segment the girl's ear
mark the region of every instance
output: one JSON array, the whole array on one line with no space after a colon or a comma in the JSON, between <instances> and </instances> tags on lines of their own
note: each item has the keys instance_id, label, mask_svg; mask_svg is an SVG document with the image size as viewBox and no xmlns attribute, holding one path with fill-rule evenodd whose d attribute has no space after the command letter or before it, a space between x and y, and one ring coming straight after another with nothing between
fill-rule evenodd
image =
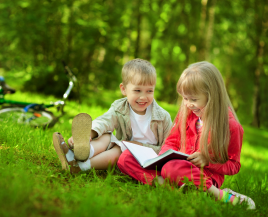
<instances>
[{"instance_id":1,"label":"girl's ear","mask_svg":"<svg viewBox=\"0 0 268 217\"><path fill-rule=\"evenodd\" d=\"M122 84L124 83L120 83L120 88L121 92L125 97L126 95L126 89L124 85Z\"/></svg>"}]
</instances>

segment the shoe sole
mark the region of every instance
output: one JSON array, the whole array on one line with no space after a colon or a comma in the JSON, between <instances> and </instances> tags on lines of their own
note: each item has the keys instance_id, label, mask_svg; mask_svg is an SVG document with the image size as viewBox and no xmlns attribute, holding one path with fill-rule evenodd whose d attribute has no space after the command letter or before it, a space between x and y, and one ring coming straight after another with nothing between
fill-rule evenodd
<instances>
[{"instance_id":1,"label":"shoe sole","mask_svg":"<svg viewBox=\"0 0 268 217\"><path fill-rule=\"evenodd\" d=\"M62 148L61 147L60 141L58 133L53 133L53 144L56 152L61 162L62 166L62 170L69 170L69 168L67 160L64 153L63 152Z\"/></svg>"},{"instance_id":2,"label":"shoe sole","mask_svg":"<svg viewBox=\"0 0 268 217\"><path fill-rule=\"evenodd\" d=\"M91 116L85 113L80 113L74 117L72 124L72 135L74 143L74 153L75 159L82 161L87 160L90 154L90 145L89 145L91 133L92 124L92 120Z\"/></svg>"}]
</instances>

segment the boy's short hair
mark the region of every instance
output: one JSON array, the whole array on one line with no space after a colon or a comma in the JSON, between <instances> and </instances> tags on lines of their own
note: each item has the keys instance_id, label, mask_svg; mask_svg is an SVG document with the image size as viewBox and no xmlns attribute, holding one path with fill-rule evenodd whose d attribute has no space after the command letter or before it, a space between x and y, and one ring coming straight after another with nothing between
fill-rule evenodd
<instances>
[{"instance_id":1,"label":"boy's short hair","mask_svg":"<svg viewBox=\"0 0 268 217\"><path fill-rule=\"evenodd\" d=\"M130 82L137 85L155 85L156 83L156 70L154 66L148 61L141 59L136 58L132 60L125 63L122 69L122 79L123 85L127 85Z\"/></svg>"}]
</instances>

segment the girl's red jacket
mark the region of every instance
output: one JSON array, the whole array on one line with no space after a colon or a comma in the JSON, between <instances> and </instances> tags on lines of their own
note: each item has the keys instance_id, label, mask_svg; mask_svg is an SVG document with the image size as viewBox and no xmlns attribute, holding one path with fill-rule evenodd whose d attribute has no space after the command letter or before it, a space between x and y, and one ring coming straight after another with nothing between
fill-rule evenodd
<instances>
[{"instance_id":1,"label":"girl's red jacket","mask_svg":"<svg viewBox=\"0 0 268 217\"><path fill-rule=\"evenodd\" d=\"M233 115L231 111L229 111L229 118L230 140L228 150L229 159L226 163L222 164L213 164L209 163L209 165L204 167L204 171L207 176L212 178L218 183L218 187L220 187L224 180L224 175L233 175L238 173L241 166L240 161L240 157L242 145L243 135L244 132L242 127L236 120ZM187 119L186 136L186 149L185 153L190 155L196 152L200 152L199 147L199 138L200 136L197 131L195 125L198 118L194 113L191 113ZM159 155L163 153L169 149L172 149L178 151L180 150L180 134L179 130L172 130L170 135L167 138L165 142L160 151Z\"/></svg>"}]
</instances>

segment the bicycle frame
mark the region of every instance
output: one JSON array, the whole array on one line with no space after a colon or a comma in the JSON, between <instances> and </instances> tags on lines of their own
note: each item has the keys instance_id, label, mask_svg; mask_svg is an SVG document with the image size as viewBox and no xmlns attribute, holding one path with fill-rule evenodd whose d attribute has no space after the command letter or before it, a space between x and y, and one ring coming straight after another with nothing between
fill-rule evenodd
<instances>
[{"instance_id":1,"label":"bicycle frame","mask_svg":"<svg viewBox=\"0 0 268 217\"><path fill-rule=\"evenodd\" d=\"M7 100L3 97L5 96L3 87L0 84L0 105L4 104L8 104L20 106L25 106L25 111L26 111L30 108L36 108L39 110L44 110L47 108L53 107L55 106L61 109L62 114L63 112L63 108L65 104L64 100L67 99L73 87L75 82L77 82L77 80L75 76L74 76L72 72L67 65L63 62L63 63L65 70L66 73L69 79L69 84L64 94L63 95L63 100L55 101L57 102L52 102L49 104L40 104L24 102L11 100Z\"/></svg>"}]
</instances>

